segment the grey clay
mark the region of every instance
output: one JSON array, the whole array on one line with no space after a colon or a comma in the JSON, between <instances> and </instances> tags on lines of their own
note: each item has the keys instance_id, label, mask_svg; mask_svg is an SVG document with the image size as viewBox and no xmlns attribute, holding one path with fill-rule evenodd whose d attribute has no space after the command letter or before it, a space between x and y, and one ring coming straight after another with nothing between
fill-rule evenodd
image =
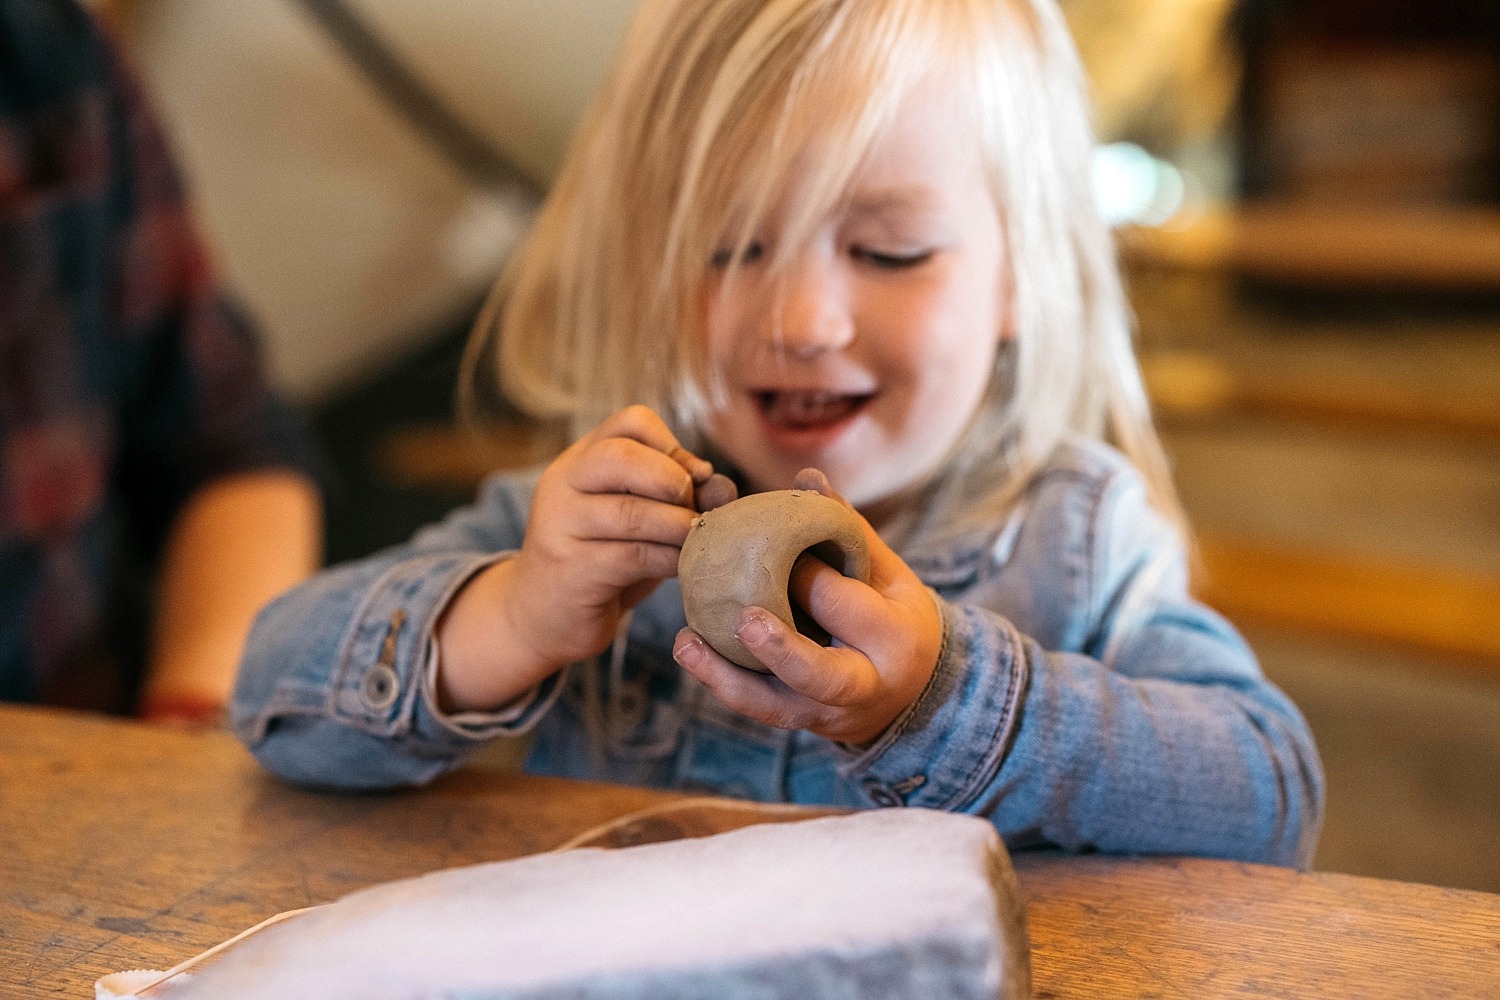
<instances>
[{"instance_id":1,"label":"grey clay","mask_svg":"<svg viewBox=\"0 0 1500 1000\"><path fill-rule=\"evenodd\" d=\"M847 576L868 583L870 568L869 552L859 521L842 503L810 490L785 490L750 495L701 514L695 521L682 548L678 569L688 625L723 656L738 665L762 672L768 671L734 635L742 609L751 606L763 607L794 628L798 627L788 594L789 575L798 556L807 550Z\"/></svg>"}]
</instances>

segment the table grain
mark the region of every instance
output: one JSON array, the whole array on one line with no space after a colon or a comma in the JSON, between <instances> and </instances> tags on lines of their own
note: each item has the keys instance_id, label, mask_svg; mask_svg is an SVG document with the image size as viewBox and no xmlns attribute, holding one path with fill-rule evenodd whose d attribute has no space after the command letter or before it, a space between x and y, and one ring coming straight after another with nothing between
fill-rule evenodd
<instances>
[{"instance_id":1,"label":"table grain","mask_svg":"<svg viewBox=\"0 0 1500 1000\"><path fill-rule=\"evenodd\" d=\"M368 885L446 867L512 858L552 849L582 832L675 797L659 791L520 775L498 765L473 764L420 790L378 794L322 793L294 788L267 776L227 733L192 733L41 709L0 706L0 997L90 997L95 979L126 968L166 968L277 912L322 903ZM1022 855L1014 860L1029 912L1037 998L1101 997L1500 997L1500 895L1200 859ZM616 839L693 835L744 824L747 813L699 809L616 831Z\"/></svg>"}]
</instances>

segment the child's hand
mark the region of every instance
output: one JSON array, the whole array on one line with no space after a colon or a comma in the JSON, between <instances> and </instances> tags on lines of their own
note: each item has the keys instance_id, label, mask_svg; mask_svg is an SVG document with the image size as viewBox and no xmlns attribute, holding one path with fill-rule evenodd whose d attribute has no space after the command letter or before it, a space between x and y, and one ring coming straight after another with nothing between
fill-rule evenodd
<instances>
[{"instance_id":1,"label":"child's hand","mask_svg":"<svg viewBox=\"0 0 1500 1000\"><path fill-rule=\"evenodd\" d=\"M826 648L791 629L764 608L747 608L741 615L737 637L772 673L768 676L744 669L721 657L692 630L684 628L677 637L673 657L729 707L774 727L805 729L835 741L859 745L877 738L922 692L936 667L942 636L941 617L929 591L900 558L861 517L871 554L871 579L868 585L843 576L823 561L803 555L791 575L791 597L841 644ZM808 469L797 476L797 488L812 489L840 500L821 473Z\"/></svg>"},{"instance_id":2,"label":"child's hand","mask_svg":"<svg viewBox=\"0 0 1500 1000\"><path fill-rule=\"evenodd\" d=\"M708 482L713 467L683 448L657 414L642 405L617 412L555 459L538 480L520 553L483 571L458 593L439 626L439 695L445 709L494 708L512 699L565 664L597 655L608 647L623 613L648 596L663 579L675 575L680 549L694 517L694 486Z\"/></svg>"}]
</instances>

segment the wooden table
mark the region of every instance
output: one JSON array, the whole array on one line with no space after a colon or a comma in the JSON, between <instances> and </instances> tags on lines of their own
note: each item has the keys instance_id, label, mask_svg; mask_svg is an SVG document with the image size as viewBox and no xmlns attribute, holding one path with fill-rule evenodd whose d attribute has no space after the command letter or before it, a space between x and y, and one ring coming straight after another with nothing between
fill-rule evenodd
<instances>
[{"instance_id":1,"label":"wooden table","mask_svg":"<svg viewBox=\"0 0 1500 1000\"><path fill-rule=\"evenodd\" d=\"M325 795L294 789L264 775L233 739L223 733L189 734L85 716L0 706L0 997L91 996L94 979L116 970L170 966L277 912L328 901L363 886L444 867L501 859L547 850L599 823L671 799L663 792L520 776L495 766L474 765L418 791L375 795ZM1015 860L1029 910L1037 997L1500 997L1500 896L1206 860L1023 856Z\"/></svg>"}]
</instances>

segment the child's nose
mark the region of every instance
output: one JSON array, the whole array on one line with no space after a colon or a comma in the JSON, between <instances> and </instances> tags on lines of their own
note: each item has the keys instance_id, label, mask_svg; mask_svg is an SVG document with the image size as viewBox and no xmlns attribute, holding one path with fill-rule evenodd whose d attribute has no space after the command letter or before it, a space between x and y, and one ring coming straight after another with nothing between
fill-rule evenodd
<instances>
[{"instance_id":1,"label":"child's nose","mask_svg":"<svg viewBox=\"0 0 1500 1000\"><path fill-rule=\"evenodd\" d=\"M804 262L787 275L773 308L770 327L771 345L775 350L794 357L804 358L843 349L854 339L855 331L848 286L833 262L816 260Z\"/></svg>"}]
</instances>

